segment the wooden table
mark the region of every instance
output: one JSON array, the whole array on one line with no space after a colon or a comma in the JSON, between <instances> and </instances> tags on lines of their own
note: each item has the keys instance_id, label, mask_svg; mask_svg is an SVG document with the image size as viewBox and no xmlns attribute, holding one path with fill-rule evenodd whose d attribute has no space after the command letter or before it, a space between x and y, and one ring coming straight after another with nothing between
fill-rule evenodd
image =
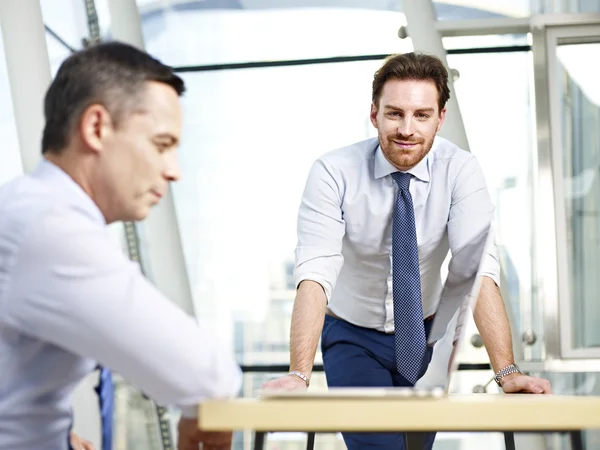
<instances>
[{"instance_id":1,"label":"wooden table","mask_svg":"<svg viewBox=\"0 0 600 450\"><path fill-rule=\"evenodd\" d=\"M511 432L504 437L512 436L512 432L570 432L574 449L583 449L581 431L587 429L600 429L600 397L590 396L474 394L468 395L454 395L438 398L407 398L372 396L367 392L341 398L332 396L317 397L308 395L289 398L243 398L219 401L207 401L199 406L199 426L206 431L252 430L256 432L255 449L263 448L266 432L332 432L355 431L365 432L402 431L408 434L437 431L496 432ZM506 448L514 448L514 441L508 438Z\"/></svg>"}]
</instances>

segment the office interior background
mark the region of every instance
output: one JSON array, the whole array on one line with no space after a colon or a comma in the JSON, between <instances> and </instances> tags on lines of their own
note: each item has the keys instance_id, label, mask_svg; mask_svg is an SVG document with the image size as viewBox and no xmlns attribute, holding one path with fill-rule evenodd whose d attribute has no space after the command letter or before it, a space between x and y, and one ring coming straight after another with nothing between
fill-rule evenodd
<instances>
[{"instance_id":1,"label":"office interior background","mask_svg":"<svg viewBox=\"0 0 600 450\"><path fill-rule=\"evenodd\" d=\"M296 214L309 167L323 152L377 135L368 117L373 73L387 54L417 50L441 54L451 68L453 88L448 120L441 133L475 154L482 165L496 209L496 237L502 264L502 289L512 324L516 358L522 369L550 378L555 392L581 395L600 394L600 275L600 0L439 0L403 0L0 0L1 51L0 64L0 184L33 168L38 160L43 91L63 60L73 51L100 40L119 39L142 45L153 55L176 68L189 87L184 99L184 138L179 154L184 176L161 206L142 225L111 225L115 238L163 292L227 342L246 372L242 395L255 396L263 381L288 370L289 326L294 295L293 270ZM175 437L176 410L158 408L131 385L119 379L114 442L116 450L166 450ZM452 379L451 392L497 392L488 359L474 324L470 323L460 355L461 368ZM503 449L502 434L440 433L435 450ZM89 380L75 395L75 429L87 438L98 439ZM304 449L304 433L279 433L268 436L269 450ZM523 436L522 448L569 449L566 436ZM317 449L344 449L340 435L318 434ZM236 433L235 449L251 449L251 433ZM600 433L585 433L587 448L600 448ZM315 388L326 386L322 371L312 377Z\"/></svg>"}]
</instances>

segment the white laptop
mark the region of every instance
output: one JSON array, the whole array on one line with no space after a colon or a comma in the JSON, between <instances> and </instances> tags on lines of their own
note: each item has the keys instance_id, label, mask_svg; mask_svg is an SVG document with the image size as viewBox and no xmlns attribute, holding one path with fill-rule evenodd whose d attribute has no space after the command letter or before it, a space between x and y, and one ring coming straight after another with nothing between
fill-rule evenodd
<instances>
[{"instance_id":1,"label":"white laptop","mask_svg":"<svg viewBox=\"0 0 600 450\"><path fill-rule=\"evenodd\" d=\"M280 398L350 398L365 397L390 398L443 397L448 395L451 375L458 369L457 353L464 340L464 334L471 309L478 296L483 275L482 271L485 252L490 234L490 225L483 227L482 231L459 251L453 255L448 270L448 275L441 292L439 305L428 338L428 342L431 346L441 339L447 332L451 333L448 327L451 322L456 323L454 330L454 340L456 347L452 353L448 364L449 372L444 386L408 387L334 387L321 390L317 389L305 391L286 391L262 390L259 394L261 398L275 399ZM457 320L452 320L455 315Z\"/></svg>"}]
</instances>

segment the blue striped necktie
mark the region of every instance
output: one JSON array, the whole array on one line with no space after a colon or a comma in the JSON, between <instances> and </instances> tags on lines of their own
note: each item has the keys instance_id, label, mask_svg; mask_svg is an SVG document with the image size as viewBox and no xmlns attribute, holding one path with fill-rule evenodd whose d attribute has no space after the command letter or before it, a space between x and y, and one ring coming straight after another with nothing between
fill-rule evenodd
<instances>
[{"instance_id":1,"label":"blue striped necktie","mask_svg":"<svg viewBox=\"0 0 600 450\"><path fill-rule=\"evenodd\" d=\"M95 389L96 393L98 394L101 419L102 439L102 450L112 450L113 422L114 390L112 375L109 369L102 367L97 367L100 371L99 382Z\"/></svg>"},{"instance_id":2,"label":"blue striped necktie","mask_svg":"<svg viewBox=\"0 0 600 450\"><path fill-rule=\"evenodd\" d=\"M422 374L423 365L426 348L426 341L421 296L421 287L417 241L413 202L409 189L412 174L396 172L390 174L399 187L393 215L392 248L392 270L395 340L396 368L401 375L414 385Z\"/></svg>"}]
</instances>

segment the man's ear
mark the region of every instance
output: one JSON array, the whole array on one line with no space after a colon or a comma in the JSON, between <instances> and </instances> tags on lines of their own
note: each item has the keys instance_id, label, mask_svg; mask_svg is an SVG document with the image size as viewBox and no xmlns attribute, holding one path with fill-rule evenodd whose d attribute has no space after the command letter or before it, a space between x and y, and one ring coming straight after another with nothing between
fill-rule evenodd
<instances>
[{"instance_id":1,"label":"man's ear","mask_svg":"<svg viewBox=\"0 0 600 450\"><path fill-rule=\"evenodd\" d=\"M375 128L378 128L377 119L377 112L378 112L376 104L373 101L371 105L370 118L371 122Z\"/></svg>"},{"instance_id":2,"label":"man's ear","mask_svg":"<svg viewBox=\"0 0 600 450\"><path fill-rule=\"evenodd\" d=\"M446 115L446 108L444 108L440 113L440 119L439 123L437 127L437 131L435 132L439 132L441 129L444 123Z\"/></svg>"},{"instance_id":3,"label":"man's ear","mask_svg":"<svg viewBox=\"0 0 600 450\"><path fill-rule=\"evenodd\" d=\"M106 138L112 131L112 120L108 110L102 105L98 104L94 104L87 107L82 114L79 123L79 133L82 141L86 147L93 151L98 152L103 151L103 143Z\"/></svg>"}]
</instances>

